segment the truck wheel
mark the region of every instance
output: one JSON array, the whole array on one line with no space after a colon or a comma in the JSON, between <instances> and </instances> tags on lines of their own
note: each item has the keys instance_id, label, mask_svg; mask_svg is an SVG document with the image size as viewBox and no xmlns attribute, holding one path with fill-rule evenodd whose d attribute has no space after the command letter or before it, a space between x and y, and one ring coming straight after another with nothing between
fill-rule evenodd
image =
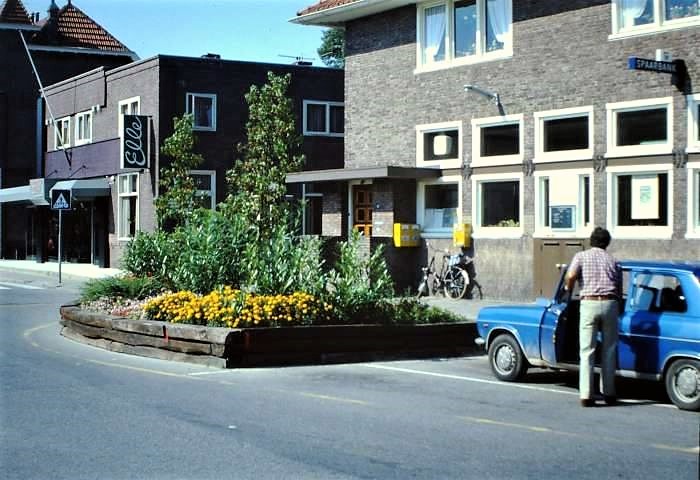
<instances>
[{"instance_id":1,"label":"truck wheel","mask_svg":"<svg viewBox=\"0 0 700 480\"><path fill-rule=\"evenodd\" d=\"M488 351L489 363L494 374L499 380L512 382L523 378L527 371L528 366L527 361L522 352L516 340L509 334L502 334L495 338L489 347Z\"/></svg>"},{"instance_id":2,"label":"truck wheel","mask_svg":"<svg viewBox=\"0 0 700 480\"><path fill-rule=\"evenodd\" d=\"M667 393L672 402L680 409L694 411L700 411L700 361L687 358L675 360L668 369L665 375L665 385Z\"/></svg>"}]
</instances>

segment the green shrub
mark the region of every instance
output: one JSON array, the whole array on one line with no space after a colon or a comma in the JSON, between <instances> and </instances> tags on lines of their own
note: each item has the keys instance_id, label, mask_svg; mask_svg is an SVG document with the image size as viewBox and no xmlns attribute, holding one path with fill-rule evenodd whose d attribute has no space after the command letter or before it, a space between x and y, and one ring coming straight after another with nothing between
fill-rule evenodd
<instances>
[{"instance_id":1,"label":"green shrub","mask_svg":"<svg viewBox=\"0 0 700 480\"><path fill-rule=\"evenodd\" d=\"M131 274L137 276L153 276L167 286L172 286L169 277L169 273L173 265L175 248L171 241L171 237L163 231L158 231L153 233L145 232L138 232L136 236L129 242L121 261L121 265L122 269Z\"/></svg>"},{"instance_id":2,"label":"green shrub","mask_svg":"<svg viewBox=\"0 0 700 480\"><path fill-rule=\"evenodd\" d=\"M163 284L154 277L139 277L128 275L126 276L119 276L90 280L82 287L81 294L81 302L88 302L107 297L113 298L118 297L130 299L142 299L156 294L163 290Z\"/></svg>"}]
</instances>

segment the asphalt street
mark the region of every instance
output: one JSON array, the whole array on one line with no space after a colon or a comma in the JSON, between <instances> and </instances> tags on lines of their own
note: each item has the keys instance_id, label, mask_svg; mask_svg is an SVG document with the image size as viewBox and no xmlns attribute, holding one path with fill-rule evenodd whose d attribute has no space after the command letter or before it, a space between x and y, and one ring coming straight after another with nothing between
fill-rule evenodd
<instances>
[{"instance_id":1,"label":"asphalt street","mask_svg":"<svg viewBox=\"0 0 700 480\"><path fill-rule=\"evenodd\" d=\"M575 373L535 372L522 384L499 383L491 376L484 356L442 359L259 369L221 370L112 353L69 341L59 335L58 306L76 299L80 283L73 281L58 287L51 277L0 271L0 378L0 478L11 479L441 479L615 478L692 480L699 478L699 416L671 406L659 385L627 381L621 383L622 405L584 409L578 406Z\"/></svg>"}]
</instances>

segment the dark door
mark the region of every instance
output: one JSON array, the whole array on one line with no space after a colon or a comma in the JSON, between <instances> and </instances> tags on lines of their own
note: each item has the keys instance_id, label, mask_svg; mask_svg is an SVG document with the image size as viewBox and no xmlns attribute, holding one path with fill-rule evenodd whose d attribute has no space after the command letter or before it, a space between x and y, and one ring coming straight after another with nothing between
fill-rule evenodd
<instances>
[{"instance_id":1,"label":"dark door","mask_svg":"<svg viewBox=\"0 0 700 480\"><path fill-rule=\"evenodd\" d=\"M353 228L364 234L365 236L370 237L372 233L372 185L355 185L352 187L353 211Z\"/></svg>"},{"instance_id":2,"label":"dark door","mask_svg":"<svg viewBox=\"0 0 700 480\"><path fill-rule=\"evenodd\" d=\"M585 249L587 241L580 239L535 239L534 266L533 271L534 273L533 292L536 297L550 297L556 288L560 278L560 270L566 265L570 263L572 258L577 252Z\"/></svg>"}]
</instances>

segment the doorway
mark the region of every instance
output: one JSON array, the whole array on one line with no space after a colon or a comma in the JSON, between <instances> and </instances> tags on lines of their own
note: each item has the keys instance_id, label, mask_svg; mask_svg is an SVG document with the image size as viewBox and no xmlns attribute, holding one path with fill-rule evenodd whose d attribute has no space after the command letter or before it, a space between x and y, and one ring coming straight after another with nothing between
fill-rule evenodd
<instances>
[{"instance_id":1,"label":"doorway","mask_svg":"<svg viewBox=\"0 0 700 480\"><path fill-rule=\"evenodd\" d=\"M352 185L352 216L353 228L367 237L372 236L372 214L373 210L372 205L373 196L372 191L372 184L368 185Z\"/></svg>"},{"instance_id":2,"label":"doorway","mask_svg":"<svg viewBox=\"0 0 700 480\"><path fill-rule=\"evenodd\" d=\"M561 270L564 266L569 264L575 253L587 248L588 239L535 239L534 244L534 253L533 257L534 261L533 269L534 277L533 288L535 297L551 297L559 281L561 274Z\"/></svg>"}]
</instances>

